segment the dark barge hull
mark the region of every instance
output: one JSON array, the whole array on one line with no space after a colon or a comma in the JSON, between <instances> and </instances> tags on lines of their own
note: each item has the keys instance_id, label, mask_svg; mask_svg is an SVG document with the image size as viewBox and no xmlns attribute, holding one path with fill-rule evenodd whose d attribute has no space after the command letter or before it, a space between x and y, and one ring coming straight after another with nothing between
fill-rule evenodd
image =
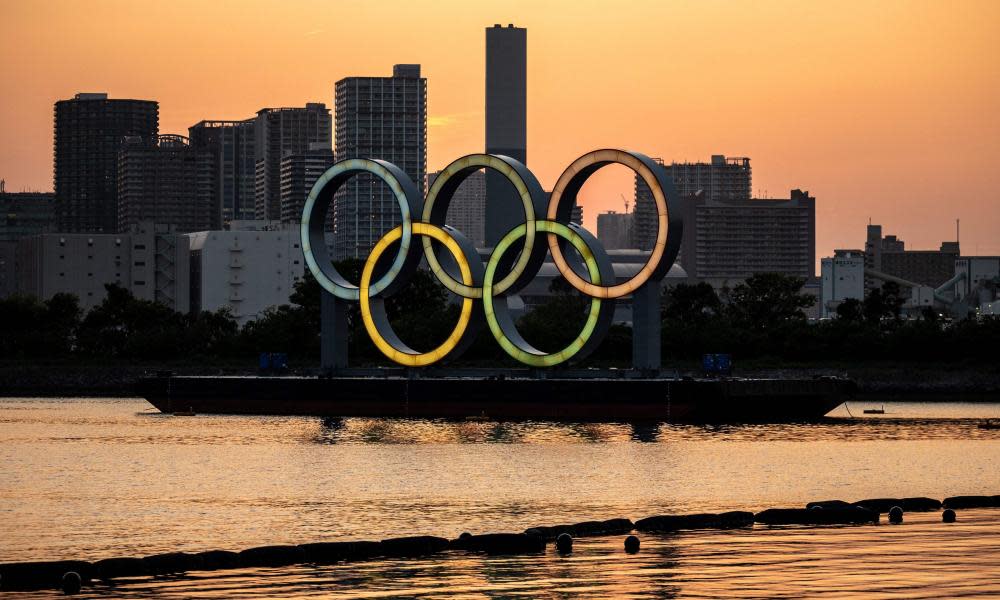
<instances>
[{"instance_id":1,"label":"dark barge hull","mask_svg":"<svg viewBox=\"0 0 1000 600\"><path fill-rule=\"evenodd\" d=\"M209 414L336 416L462 419L481 416L496 420L613 421L654 420L668 422L777 422L818 420L854 393L855 383L842 379L771 379L575 378L447 377L422 378L390 377L218 377L164 376L143 378L137 383L137 392L163 413L190 412Z\"/></svg>"}]
</instances>

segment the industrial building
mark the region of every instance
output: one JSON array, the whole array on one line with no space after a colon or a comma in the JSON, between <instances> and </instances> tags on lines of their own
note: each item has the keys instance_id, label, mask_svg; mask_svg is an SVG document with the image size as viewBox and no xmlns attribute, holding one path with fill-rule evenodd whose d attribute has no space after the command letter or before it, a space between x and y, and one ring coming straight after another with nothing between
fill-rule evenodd
<instances>
[{"instance_id":1,"label":"industrial building","mask_svg":"<svg viewBox=\"0 0 1000 600\"><path fill-rule=\"evenodd\" d=\"M382 159L394 164L405 172L423 195L426 176L427 102L427 80L420 74L420 64L396 64L391 77L348 77L336 82L336 161L352 158ZM364 258L383 234L398 225L401 219L397 202L388 186L368 174L350 178L337 194L333 202L334 258L339 259L351 257Z\"/></svg>"},{"instance_id":2,"label":"industrial building","mask_svg":"<svg viewBox=\"0 0 1000 600\"><path fill-rule=\"evenodd\" d=\"M304 108L265 108L258 111L254 126L255 176L255 220L279 221L282 216L280 179L282 158L287 155L302 153L314 147L331 148L331 113L324 103L307 103Z\"/></svg>"},{"instance_id":3,"label":"industrial building","mask_svg":"<svg viewBox=\"0 0 1000 600\"><path fill-rule=\"evenodd\" d=\"M510 24L505 27L496 24L486 29L485 56L485 153L505 155L526 164L527 114L526 90L527 60L527 30ZM521 202L514 187L502 174L486 171L486 245L492 247L506 234L524 220Z\"/></svg>"},{"instance_id":4,"label":"industrial building","mask_svg":"<svg viewBox=\"0 0 1000 600\"><path fill-rule=\"evenodd\" d=\"M293 227L286 230L266 231L204 231L186 235L190 249L190 306L192 311L214 311L226 308L241 326L260 317L268 308L288 303L295 284L304 274L303 259L298 229Z\"/></svg>"},{"instance_id":5,"label":"industrial building","mask_svg":"<svg viewBox=\"0 0 1000 600\"><path fill-rule=\"evenodd\" d=\"M482 170L473 173L463 180L452 197L446 217L446 224L460 231L478 248L485 247L486 174ZM440 172L428 174L428 189L432 186Z\"/></svg>"},{"instance_id":6,"label":"industrial building","mask_svg":"<svg viewBox=\"0 0 1000 600\"><path fill-rule=\"evenodd\" d=\"M680 163L672 163L664 166L666 173L672 178L678 197L683 200L699 194L708 202L739 202L751 199L752 175L749 157L727 157L723 155L713 155L710 162ZM656 208L649 188L645 181L636 174L635 179L635 195L634 199L635 213L633 240L636 247L647 250L651 249L657 235L657 217ZM655 158L656 163L663 165L663 160Z\"/></svg>"},{"instance_id":7,"label":"industrial building","mask_svg":"<svg viewBox=\"0 0 1000 600\"><path fill-rule=\"evenodd\" d=\"M179 135L161 135L148 138L129 136L123 141L119 154L118 179L118 232L129 232L140 223L151 222L170 225L179 233L221 228L220 211L217 205L215 157L210 149L192 146L187 138Z\"/></svg>"},{"instance_id":8,"label":"industrial building","mask_svg":"<svg viewBox=\"0 0 1000 600\"><path fill-rule=\"evenodd\" d=\"M255 215L255 130L256 118L242 120L204 120L188 128L191 147L209 150L214 160L213 187L217 196L215 203L219 210L218 223L227 224L232 221L253 219Z\"/></svg>"},{"instance_id":9,"label":"industrial building","mask_svg":"<svg viewBox=\"0 0 1000 600\"><path fill-rule=\"evenodd\" d=\"M281 159L280 181L281 203L281 222L285 224L300 223L305 201L314 184L325 171L334 164L334 154L327 144L311 144L307 150L303 152L287 154Z\"/></svg>"},{"instance_id":10,"label":"industrial building","mask_svg":"<svg viewBox=\"0 0 1000 600\"><path fill-rule=\"evenodd\" d=\"M56 101L54 108L54 178L56 230L66 232L115 233L118 225L117 195L118 189L118 154L122 141L129 135L151 140L158 134L158 103L154 101L123 99L109 99L106 93L78 93L73 99Z\"/></svg>"},{"instance_id":11,"label":"industrial building","mask_svg":"<svg viewBox=\"0 0 1000 600\"><path fill-rule=\"evenodd\" d=\"M894 235L882 236L882 225L868 225L865 249L867 269L930 287L938 287L953 276L955 262L960 256L960 247L957 241L943 241L938 250L906 250L904 241L899 239ZM868 290L880 284L878 279L869 277L867 285Z\"/></svg>"},{"instance_id":12,"label":"industrial building","mask_svg":"<svg viewBox=\"0 0 1000 600\"><path fill-rule=\"evenodd\" d=\"M111 234L49 233L25 237L18 242L17 257L18 292L46 300L58 293L69 293L77 296L84 312L101 303L106 295L105 284L117 284L128 289L138 298L160 302L179 312L188 312L188 247L185 239L167 226L142 223L126 233Z\"/></svg>"}]
</instances>

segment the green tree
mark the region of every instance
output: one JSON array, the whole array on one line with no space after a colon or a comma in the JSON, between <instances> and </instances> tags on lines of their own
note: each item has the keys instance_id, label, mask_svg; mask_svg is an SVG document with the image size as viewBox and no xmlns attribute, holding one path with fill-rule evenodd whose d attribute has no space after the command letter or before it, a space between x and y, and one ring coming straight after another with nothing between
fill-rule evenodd
<instances>
[{"instance_id":1,"label":"green tree","mask_svg":"<svg viewBox=\"0 0 1000 600\"><path fill-rule=\"evenodd\" d=\"M711 285L705 282L700 282L693 285L683 283L667 288L663 291L661 309L663 318L686 322L701 322L718 316L722 311L721 300Z\"/></svg>"},{"instance_id":2,"label":"green tree","mask_svg":"<svg viewBox=\"0 0 1000 600\"><path fill-rule=\"evenodd\" d=\"M875 288L868 295L864 302L864 311L865 319L873 323L879 323L884 319L890 319L898 322L901 314L901 309L905 301L902 295L900 286L895 281L888 281L883 284L881 288Z\"/></svg>"},{"instance_id":3,"label":"green tree","mask_svg":"<svg viewBox=\"0 0 1000 600\"><path fill-rule=\"evenodd\" d=\"M760 273L752 276L733 288L729 296L728 311L736 322L752 329L768 329L788 321L804 321L806 316L802 309L810 307L815 303L815 296L800 294L806 279L775 273Z\"/></svg>"},{"instance_id":4,"label":"green tree","mask_svg":"<svg viewBox=\"0 0 1000 600\"><path fill-rule=\"evenodd\" d=\"M844 322L855 323L861 322L864 318L864 308L861 300L854 298L849 298L842 301L837 307L836 312L838 319Z\"/></svg>"}]
</instances>

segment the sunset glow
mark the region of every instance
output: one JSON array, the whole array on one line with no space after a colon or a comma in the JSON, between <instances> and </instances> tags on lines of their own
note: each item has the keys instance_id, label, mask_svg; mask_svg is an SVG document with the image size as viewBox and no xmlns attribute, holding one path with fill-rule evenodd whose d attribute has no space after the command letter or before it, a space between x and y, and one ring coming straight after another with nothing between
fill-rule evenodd
<instances>
[{"instance_id":1,"label":"sunset glow","mask_svg":"<svg viewBox=\"0 0 1000 600\"><path fill-rule=\"evenodd\" d=\"M499 22L528 28L528 165L547 190L573 158L599 147L629 148L671 161L707 160L712 154L752 157L754 196L787 197L791 188L805 189L817 198L817 257L829 255L835 247L862 247L869 217L916 248L932 248L955 237L955 219L960 219L963 254L1000 254L1000 171L992 163L1000 151L1000 42L1000 2L882 2L812 3L790 2L508 2L492 5L444 0L429 5L410 2L126 2L7 2L0 8L5 26L0 63L4 92L0 97L0 173L10 190L52 190L52 105L79 92L106 91L112 97L159 100L161 133L183 133L198 120L247 118L263 107L333 103L334 82L349 75L388 75L394 63L420 63L428 81L428 171L439 170L458 157L484 149L484 28ZM597 212L623 209L619 193L631 190L631 176L623 167L595 178L584 191L586 224L592 231Z\"/></svg>"}]
</instances>

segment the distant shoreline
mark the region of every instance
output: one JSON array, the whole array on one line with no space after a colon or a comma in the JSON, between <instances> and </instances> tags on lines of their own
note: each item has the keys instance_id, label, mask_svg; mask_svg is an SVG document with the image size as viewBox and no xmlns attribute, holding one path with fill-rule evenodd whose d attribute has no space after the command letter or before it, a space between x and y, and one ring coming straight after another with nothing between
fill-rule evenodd
<instances>
[{"instance_id":1,"label":"distant shoreline","mask_svg":"<svg viewBox=\"0 0 1000 600\"><path fill-rule=\"evenodd\" d=\"M751 366L736 369L733 376L769 378L805 378L830 375L847 376L858 383L859 391L856 400L887 401L895 400L1000 402L1000 367L989 365L909 365L887 364L826 367L799 365L785 367ZM213 365L199 364L43 364L27 365L14 362L0 363L0 397L28 397L49 398L72 397L135 397L134 382L141 377L154 374L158 371L170 371L179 375L202 375L255 376L258 370L246 366L245 362ZM699 376L700 372L694 364L676 369L679 375ZM291 371L295 375L308 375L318 371L314 366Z\"/></svg>"}]
</instances>

